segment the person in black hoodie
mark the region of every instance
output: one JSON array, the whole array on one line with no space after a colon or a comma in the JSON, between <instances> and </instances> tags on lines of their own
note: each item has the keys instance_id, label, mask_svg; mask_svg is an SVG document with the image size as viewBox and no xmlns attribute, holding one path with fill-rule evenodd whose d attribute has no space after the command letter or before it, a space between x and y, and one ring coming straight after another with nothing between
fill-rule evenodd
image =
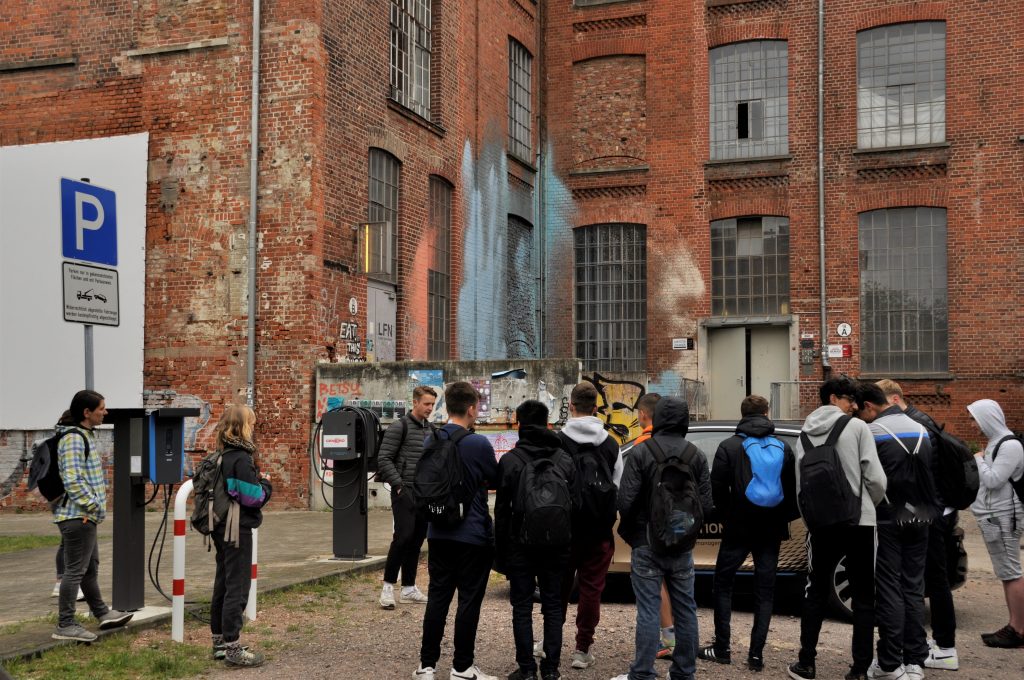
<instances>
[{"instance_id":1,"label":"person in black hoodie","mask_svg":"<svg viewBox=\"0 0 1024 680\"><path fill-rule=\"evenodd\" d=\"M632 449L626 459L616 501L620 514L619 534L631 547L631 578L637 605L636 643L635 656L628 675L620 675L614 680L627 680L631 678L654 678L654 662L659 642L659 614L661 581L666 579L672 606L676 645L673 651L669 677L675 680L691 679L695 676L698 639L692 545L678 556L666 556L655 553L649 545L650 503L653 483L658 466L652 446L659 446L666 458L679 457L689 465L697 485L703 516L709 516L714 510L707 460L685 437L690 422L687 403L676 397L663 397L655 406L652 438Z\"/></svg>"},{"instance_id":2,"label":"person in black hoodie","mask_svg":"<svg viewBox=\"0 0 1024 680\"><path fill-rule=\"evenodd\" d=\"M789 538L788 523L799 516L795 487L795 457L789 445L772 437L770 450L783 457L777 477L769 481L782 493L782 500L773 507L758 506L747 497L747 480L744 471L751 469L743 443L749 438L770 438L775 430L775 425L768 417L769 403L763 396L751 395L742 400L741 417L735 435L724 440L718 447L711 471L711 486L717 516L724 525L716 563L713 592L714 604L715 637L713 643L702 648L698 654L701 659L727 664L731 663L730 630L733 585L737 571L749 554L753 556L756 587L755 591L754 618L748 655L748 667L755 671L763 670L763 653L772 613L775 582L781 541Z\"/></svg>"},{"instance_id":3,"label":"person in black hoodie","mask_svg":"<svg viewBox=\"0 0 1024 680\"><path fill-rule=\"evenodd\" d=\"M545 680L555 680L560 677L559 670L562 633L565 616L561 602L561 581L568 562L570 545L532 545L522 531L523 516L515 510L523 500L519 496L521 479L528 462L549 457L565 481L568 489L572 488L575 472L573 461L562 448L559 437L547 427L549 410L542 402L528 399L515 410L519 429L519 438L517 446L502 456L499 467L495 512L496 566L509 580L514 636L518 669L509 676L510 680L523 680L537 678L537 663L533 655L533 631L532 622L533 596L535 585L539 588L543 625L543 656L540 663L541 677ZM572 527L566 526L566 536Z\"/></svg>"},{"instance_id":4,"label":"person in black hoodie","mask_svg":"<svg viewBox=\"0 0 1024 680\"><path fill-rule=\"evenodd\" d=\"M228 494L238 506L228 515L229 520L237 511L237 534L233 531L225 532L226 519L211 533L216 549L216 570L210 615L210 625L215 659L223 659L228 666L254 667L264 664L264 655L244 648L239 641L243 620L243 613L250 592L252 553L252 529L258 528L262 522L261 508L270 500L272 488L269 478L258 472L253 459L254 452L253 435L256 417L252 409L243 405L232 405L227 408L216 429L217 446L222 452L221 467Z\"/></svg>"}]
</instances>

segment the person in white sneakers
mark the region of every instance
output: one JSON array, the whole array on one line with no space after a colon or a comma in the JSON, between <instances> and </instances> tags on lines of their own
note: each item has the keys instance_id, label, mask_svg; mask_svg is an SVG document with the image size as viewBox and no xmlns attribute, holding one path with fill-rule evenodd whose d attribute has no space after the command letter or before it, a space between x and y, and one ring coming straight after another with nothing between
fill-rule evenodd
<instances>
[{"instance_id":1,"label":"person in white sneakers","mask_svg":"<svg viewBox=\"0 0 1024 680\"><path fill-rule=\"evenodd\" d=\"M402 587L398 598L401 603L427 604L427 596L416 587L416 574L422 546L426 537L427 523L417 512L412 490L414 475L417 463L422 455L425 435L429 432L428 420L436 401L436 392L431 386L419 385L413 389L413 404L410 412L390 424L382 439L379 454L379 476L391 489L391 505L394 521L393 539L387 555L379 604L383 609L392 610L396 607L394 589L401 571Z\"/></svg>"}]
</instances>

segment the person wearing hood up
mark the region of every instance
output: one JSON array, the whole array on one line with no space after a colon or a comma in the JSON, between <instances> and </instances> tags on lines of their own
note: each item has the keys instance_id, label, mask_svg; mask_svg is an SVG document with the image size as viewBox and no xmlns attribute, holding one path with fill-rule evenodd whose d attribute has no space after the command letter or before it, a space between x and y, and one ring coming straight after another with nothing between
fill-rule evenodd
<instances>
[{"instance_id":1,"label":"person wearing hood up","mask_svg":"<svg viewBox=\"0 0 1024 680\"><path fill-rule=\"evenodd\" d=\"M651 501L656 474L660 466L655 451L659 449L664 459L679 459L688 467L697 491L703 516L709 516L714 510L707 459L685 437L690 422L687 402L667 395L657 402L654 413L652 438L633 448L625 461L617 502L620 515L619 534L631 547L631 580L636 598L637 616L634 659L628 674L619 675L615 680L654 680L654 664L658 648L660 593L662 581L666 581L672 605L675 640L669 677L673 680L691 680L695 675L698 641L698 628L694 595L694 570L692 550L697 535L676 554L656 553L648 536L651 523Z\"/></svg>"},{"instance_id":2,"label":"person wearing hood up","mask_svg":"<svg viewBox=\"0 0 1024 680\"><path fill-rule=\"evenodd\" d=\"M578 595L575 648L571 663L574 669L586 669L597 661L591 651L597 625L600 620L600 602L614 550L612 529L614 525L614 502L609 517L586 517L582 508L573 518L572 542L568 566L563 576L562 607L566 610L574 579L578 581ZM617 485L621 463L618 443L606 432L603 421L596 417L598 394L593 384L585 381L575 386L570 395L569 411L570 417L558 435L565 450L569 452L578 467L583 456L594 455ZM544 653L538 648L538 655Z\"/></svg>"},{"instance_id":3,"label":"person wearing hood up","mask_svg":"<svg viewBox=\"0 0 1024 680\"><path fill-rule=\"evenodd\" d=\"M534 461L551 460L550 470L564 482L565 527L554 527L551 535L568 537L571 530L571 497L569 493L574 481L575 467L571 458L561 447L561 439L547 427L549 409L538 400L527 400L516 408L516 418L519 428L519 438L516 446L500 458L495 509L496 569L507 576L510 586L513 628L518 669L509 677L514 680L537 679L537 663L533 655L533 637L532 614L535 583L539 590L543 623L543 656L540 663L541 679L558 680L564 616L561 600L562 577L569 559L569 542L547 541L542 544L535 543L524 526L523 476L528 473L527 466Z\"/></svg>"},{"instance_id":4,"label":"person wearing hood up","mask_svg":"<svg viewBox=\"0 0 1024 680\"><path fill-rule=\"evenodd\" d=\"M769 418L769 401L760 395L748 395L741 403L741 419L737 425L735 435L724 440L717 449L711 472L711 485L716 512L724 526L716 563L714 585L715 642L700 649L699 658L725 664L731 663L730 632L733 585L737 571L749 554L753 556L756 587L753 624L747 661L748 668L756 672L763 669L763 652L772 615L775 582L781 541L789 538L789 522L798 517L795 486L795 457L789 445L773 436L775 425ZM752 477L745 480L743 470L749 470Z\"/></svg>"},{"instance_id":5,"label":"person wearing hood up","mask_svg":"<svg viewBox=\"0 0 1024 680\"><path fill-rule=\"evenodd\" d=\"M981 635L983 642L992 647L1024 647L1024 585L1020 554L1020 541L1024 526L1024 507L1011 484L1011 480L1019 480L1024 474L1024 447L1006 425L1004 413L998 403L988 398L973 402L967 407L973 424L988 440L984 449L976 454L979 469L980 487L977 497L971 508L977 520L992 561L994 574L1002 581L1010 619L1008 624L994 633Z\"/></svg>"},{"instance_id":6,"label":"person wearing hood up","mask_svg":"<svg viewBox=\"0 0 1024 680\"><path fill-rule=\"evenodd\" d=\"M803 441L805 435L812 447L822 446L828 439L834 427L842 427L835 449L850 487L862 500L859 522L852 526L836 526L808 533L808 583L804 593L798 661L789 666L788 675L796 680L813 680L816 676L816 649L833 581L833 569L838 560L844 557L853 600L852 666L846 680L859 680L866 677L873 658L875 592L874 564L876 533L876 505L883 500L887 482L870 429L864 421L851 417L856 413L858 384L846 376L826 380L819 389L821 406L806 417L796 449L796 471L798 500L801 494L800 465L805 452Z\"/></svg>"}]
</instances>

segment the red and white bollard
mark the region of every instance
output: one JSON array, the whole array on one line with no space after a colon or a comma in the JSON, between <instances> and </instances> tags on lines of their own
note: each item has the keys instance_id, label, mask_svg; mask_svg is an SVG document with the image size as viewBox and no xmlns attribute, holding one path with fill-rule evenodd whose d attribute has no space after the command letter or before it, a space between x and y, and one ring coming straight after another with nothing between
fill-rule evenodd
<instances>
[{"instance_id":1,"label":"red and white bollard","mask_svg":"<svg viewBox=\"0 0 1024 680\"><path fill-rule=\"evenodd\" d=\"M252 536L251 578L251 582L245 614L249 620L255 621L257 616L257 576L258 568L257 561L258 539L258 529L252 529Z\"/></svg>"},{"instance_id":2,"label":"red and white bollard","mask_svg":"<svg viewBox=\"0 0 1024 680\"><path fill-rule=\"evenodd\" d=\"M193 489L193 481L189 479L183 483L176 495L174 508L173 567L172 611L172 641L183 642L185 593L185 541L187 500Z\"/></svg>"}]
</instances>

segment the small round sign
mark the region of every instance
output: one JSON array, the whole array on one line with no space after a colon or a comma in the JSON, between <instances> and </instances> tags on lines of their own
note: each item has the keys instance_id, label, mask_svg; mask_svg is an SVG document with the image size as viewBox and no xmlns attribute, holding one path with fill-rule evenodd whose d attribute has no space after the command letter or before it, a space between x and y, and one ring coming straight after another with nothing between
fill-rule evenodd
<instances>
[{"instance_id":1,"label":"small round sign","mask_svg":"<svg viewBox=\"0 0 1024 680\"><path fill-rule=\"evenodd\" d=\"M355 297L351 297L349 301L349 308L350 314L355 315L358 311L358 303Z\"/></svg>"},{"instance_id":2,"label":"small round sign","mask_svg":"<svg viewBox=\"0 0 1024 680\"><path fill-rule=\"evenodd\" d=\"M852 326L848 323L843 323L838 324L837 329L837 334L841 337L849 337L852 333Z\"/></svg>"}]
</instances>

